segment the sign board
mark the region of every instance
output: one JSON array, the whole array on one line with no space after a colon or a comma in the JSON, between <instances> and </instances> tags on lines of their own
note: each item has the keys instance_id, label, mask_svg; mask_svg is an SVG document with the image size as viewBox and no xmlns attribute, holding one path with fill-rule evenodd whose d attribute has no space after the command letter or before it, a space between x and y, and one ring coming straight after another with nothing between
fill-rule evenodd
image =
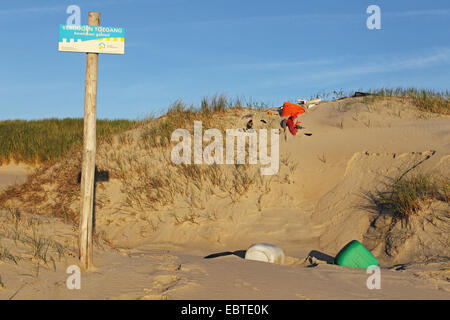
<instances>
[{"instance_id":1,"label":"sign board","mask_svg":"<svg viewBox=\"0 0 450 320\"><path fill-rule=\"evenodd\" d=\"M125 43L124 40L125 33L124 28L116 27L88 26L70 25L60 25L59 30L59 51L81 52L119 54L124 54Z\"/></svg>"}]
</instances>

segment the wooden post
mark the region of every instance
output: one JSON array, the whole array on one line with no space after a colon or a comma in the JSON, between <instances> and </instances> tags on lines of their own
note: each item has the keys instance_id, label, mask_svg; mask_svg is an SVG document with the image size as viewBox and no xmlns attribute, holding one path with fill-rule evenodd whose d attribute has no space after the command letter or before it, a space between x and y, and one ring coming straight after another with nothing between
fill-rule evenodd
<instances>
[{"instance_id":1,"label":"wooden post","mask_svg":"<svg viewBox=\"0 0 450 320\"><path fill-rule=\"evenodd\" d=\"M93 220L94 198L95 169L96 147L96 109L97 87L98 63L98 53L86 53L86 69L85 92L84 119L84 128L81 185L81 201L79 237L80 241L79 246L80 266L83 271L87 271L92 267L93 253ZM89 12L88 25L93 26L100 26L100 12Z\"/></svg>"}]
</instances>

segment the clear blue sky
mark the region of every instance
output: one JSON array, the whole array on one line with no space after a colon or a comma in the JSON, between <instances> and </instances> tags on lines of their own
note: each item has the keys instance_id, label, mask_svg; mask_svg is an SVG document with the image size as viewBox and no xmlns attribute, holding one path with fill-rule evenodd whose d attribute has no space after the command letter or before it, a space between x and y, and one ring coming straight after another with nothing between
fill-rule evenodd
<instances>
[{"instance_id":1,"label":"clear blue sky","mask_svg":"<svg viewBox=\"0 0 450 320\"><path fill-rule=\"evenodd\" d=\"M68 16L65 9L73 3L81 8L81 24L87 24L88 11L101 11L101 26L120 26L126 29L125 56L101 54L99 60L98 118L129 118L134 119L165 110L177 98L197 105L203 96L226 92L229 96L242 96L276 106L284 101L310 96L323 91L364 89L381 87L412 86L442 90L450 88L450 0L421 1L415 0L344 0L291 1L273 0L91 0L50 0L46 1L28 0L24 1L2 1L0 5L0 119L34 119L54 117L82 117L84 100L85 53L58 52L58 26L65 23ZM366 8L372 4L381 6L382 30L368 30L366 26Z\"/></svg>"}]
</instances>

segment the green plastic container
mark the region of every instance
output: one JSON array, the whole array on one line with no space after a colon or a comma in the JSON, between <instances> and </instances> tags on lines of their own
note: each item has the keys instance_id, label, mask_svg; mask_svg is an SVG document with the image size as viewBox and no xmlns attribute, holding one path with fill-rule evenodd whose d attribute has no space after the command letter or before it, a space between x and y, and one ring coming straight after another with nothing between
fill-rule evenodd
<instances>
[{"instance_id":1,"label":"green plastic container","mask_svg":"<svg viewBox=\"0 0 450 320\"><path fill-rule=\"evenodd\" d=\"M350 242L343 248L340 251L335 257L334 264L347 267L354 268L364 268L366 269L370 266L379 266L378 260L373 256L371 252L364 247L359 241L355 240Z\"/></svg>"}]
</instances>

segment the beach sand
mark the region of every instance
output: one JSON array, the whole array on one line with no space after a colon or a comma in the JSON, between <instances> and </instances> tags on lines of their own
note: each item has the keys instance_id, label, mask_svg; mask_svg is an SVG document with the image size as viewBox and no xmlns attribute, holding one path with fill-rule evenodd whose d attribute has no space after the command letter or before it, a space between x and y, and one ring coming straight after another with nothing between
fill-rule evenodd
<instances>
[{"instance_id":1,"label":"beach sand","mask_svg":"<svg viewBox=\"0 0 450 320\"><path fill-rule=\"evenodd\" d=\"M28 176L33 170L33 168L25 164L11 164L7 165L0 166L0 190L15 184L20 184L25 182Z\"/></svg>"}]
</instances>

